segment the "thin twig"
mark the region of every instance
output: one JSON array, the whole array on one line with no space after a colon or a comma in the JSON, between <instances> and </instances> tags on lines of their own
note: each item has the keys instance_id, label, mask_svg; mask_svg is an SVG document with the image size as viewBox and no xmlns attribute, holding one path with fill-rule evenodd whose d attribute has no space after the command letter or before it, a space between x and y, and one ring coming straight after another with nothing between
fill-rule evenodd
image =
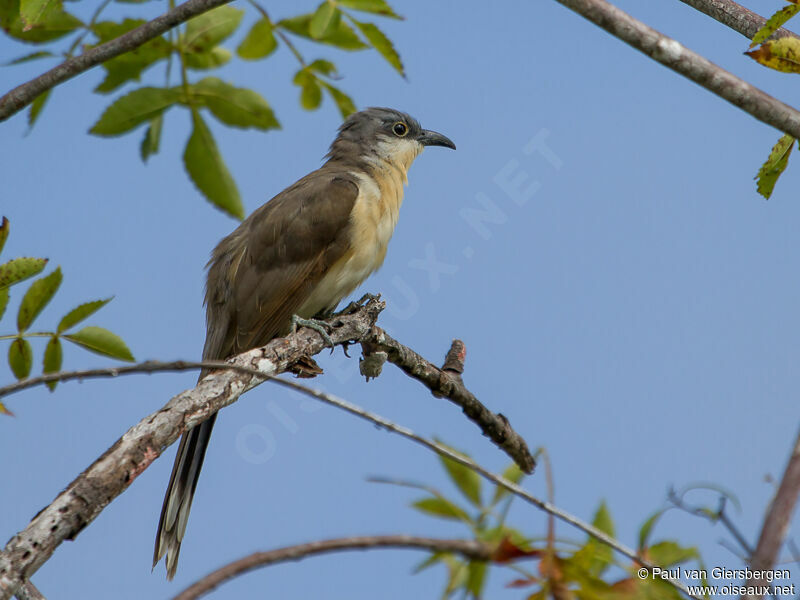
<instances>
[{"instance_id":1,"label":"thin twig","mask_svg":"<svg viewBox=\"0 0 800 600\"><path fill-rule=\"evenodd\" d=\"M730 0L680 0L686 4L707 15L719 22L740 33L751 40L757 32L766 22L765 18L737 3ZM786 37L800 38L797 34L784 28L780 28L771 35L769 39L776 39Z\"/></svg>"},{"instance_id":2,"label":"thin twig","mask_svg":"<svg viewBox=\"0 0 800 600\"><path fill-rule=\"evenodd\" d=\"M253 369L222 361L192 361L180 360L167 362L151 360L131 365L51 373L19 381L0 388L0 397L12 394L27 389L49 383L98 378L114 378L122 375L137 374L147 374L161 372L178 372L190 370L211 369L231 370L237 372L254 375L259 373ZM270 378L261 373L261 377Z\"/></svg>"},{"instance_id":3,"label":"thin twig","mask_svg":"<svg viewBox=\"0 0 800 600\"><path fill-rule=\"evenodd\" d=\"M239 367L256 370L258 374L244 373L231 369L211 373L194 387L172 398L165 406L141 420L117 440L115 444L79 475L46 507L38 513L24 529L10 539L0 554L0 600L8 600L50 557L64 540L72 540L101 513L103 509L125 490L161 453L187 430L201 423L222 408L234 402L244 393L271 377L290 369L301 358L314 355L326 348L326 343L317 332L303 328L292 335L272 341L264 347L250 350L230 360ZM358 340L369 334L379 313L386 306L383 302L371 301L353 314L337 317L328 334L335 344Z\"/></svg>"},{"instance_id":4,"label":"thin twig","mask_svg":"<svg viewBox=\"0 0 800 600\"><path fill-rule=\"evenodd\" d=\"M639 556L636 552L592 525L548 502L543 501L531 494L515 483L495 474L468 458L454 452L447 447L418 435L408 428L396 424L380 416L363 409L334 395L310 388L289 380L273 379L274 383L291 388L303 394L311 396L325 403L336 407L408 439L438 454L469 468L481 476L547 513L573 526L615 550L641 566L652 569L657 566ZM701 600L698 596L692 595L682 583L670 579L666 581L690 598Z\"/></svg>"},{"instance_id":5,"label":"thin twig","mask_svg":"<svg viewBox=\"0 0 800 600\"><path fill-rule=\"evenodd\" d=\"M464 414L480 427L483 433L488 437L526 472L531 473L536 463L522 436L517 433L503 415L491 413L464 385L459 375L448 369L439 369L412 350L389 336L381 328L375 327L363 339L363 344L384 347L390 352L391 360L411 377L423 383L438 397L445 397L461 407ZM47 374L13 383L0 388L0 397L51 382L114 377L130 374L193 370L204 368L232 370L244 374L256 374L253 370L227 361L189 361L180 360L171 362L149 361L133 365ZM336 323L335 317L330 323Z\"/></svg>"},{"instance_id":6,"label":"thin twig","mask_svg":"<svg viewBox=\"0 0 800 600\"><path fill-rule=\"evenodd\" d=\"M367 343L361 343L366 355L378 351L386 352L390 361L411 377L421 382L437 397L444 397L460 407L465 415L480 427L483 433L508 454L520 467L525 473L532 473L536 463L524 439L516 433L504 415L494 413L482 404L465 386L461 378L466 351L464 344L459 340L454 340L443 367L439 368L411 349L398 342L379 327L375 327Z\"/></svg>"},{"instance_id":7,"label":"thin twig","mask_svg":"<svg viewBox=\"0 0 800 600\"><path fill-rule=\"evenodd\" d=\"M758 542L750 560L750 568L754 571L760 571L772 569L786 537L792 516L800 496L800 432L799 432L780 483L775 495L765 516ZM747 582L747 586L756 585L756 579ZM760 596L745 596L749 599L759 598Z\"/></svg>"},{"instance_id":8,"label":"thin twig","mask_svg":"<svg viewBox=\"0 0 800 600\"><path fill-rule=\"evenodd\" d=\"M800 137L800 112L716 65L672 39L651 28L604 0L556 0L653 59L700 85L761 121L795 137Z\"/></svg>"},{"instance_id":9,"label":"thin twig","mask_svg":"<svg viewBox=\"0 0 800 600\"><path fill-rule=\"evenodd\" d=\"M228 564L210 573L179 593L173 600L195 600L208 593L226 581L252 570L278 563L298 560L325 553L356 550L406 548L458 554L470 560L483 561L490 560L492 548L488 543L474 540L442 539L427 538L405 535L378 535L351 537L318 541L262 552L257 552Z\"/></svg>"},{"instance_id":10,"label":"thin twig","mask_svg":"<svg viewBox=\"0 0 800 600\"><path fill-rule=\"evenodd\" d=\"M192 18L219 6L226 4L232 0L189 0L158 17L118 37L67 60L39 76L13 89L0 98L0 121L4 121L32 102L41 94L87 70L104 62L134 49L166 32L172 28Z\"/></svg>"}]
</instances>

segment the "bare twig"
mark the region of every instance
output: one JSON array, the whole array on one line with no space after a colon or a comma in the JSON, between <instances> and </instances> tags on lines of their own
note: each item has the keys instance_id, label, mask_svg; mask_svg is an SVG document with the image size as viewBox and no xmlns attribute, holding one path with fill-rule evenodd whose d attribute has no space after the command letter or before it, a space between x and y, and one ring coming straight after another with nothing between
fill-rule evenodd
<instances>
[{"instance_id":1,"label":"bare twig","mask_svg":"<svg viewBox=\"0 0 800 600\"><path fill-rule=\"evenodd\" d=\"M363 345L386 348L391 354L391 360L410 376L422 382L438 397L445 397L461 407L464 414L479 426L485 435L504 451L526 472L532 472L535 462L524 440L511 426L507 419L501 414L495 415L467 390L455 368L463 370L464 348L463 342L455 340L442 369L437 368L415 352L392 338L378 327L374 327L364 338ZM233 370L245 374L256 374L253 369L222 361L180 361L171 362L151 361L124 366L47 374L16 382L0 388L0 397L49 382L114 377L131 374L192 370L204 368ZM453 358L454 348L458 350ZM460 355L460 367L457 362Z\"/></svg>"},{"instance_id":2,"label":"bare twig","mask_svg":"<svg viewBox=\"0 0 800 600\"><path fill-rule=\"evenodd\" d=\"M198 424L223 407L235 402L241 394L269 379L277 384L303 390L302 386L272 377L284 372L304 356L313 356L322 350L325 344L317 332L303 328L286 338L273 340L267 346L249 351L222 363L218 361L177 361L170 363L147 362L139 365L50 374L1 388L0 395L52 381L98 377L115 377L123 374L204 368L225 369L210 374L195 387L174 397L161 409L145 418L129 430L102 456L77 478L46 508L38 514L24 530L12 538L0 554L0 600L7 600L52 554L62 541L75 538L88 524L171 444L186 430ZM372 339L382 331L373 325L385 304L377 300L372 300L352 314L334 317L328 321L334 343L340 345ZM411 351L393 341L397 348Z\"/></svg>"},{"instance_id":3,"label":"bare twig","mask_svg":"<svg viewBox=\"0 0 800 600\"><path fill-rule=\"evenodd\" d=\"M173 600L194 600L208 593L224 582L252 570L281 562L294 561L321 554L333 552L385 548L406 548L458 554L470 560L487 561L491 558L492 547L486 542L470 540L424 538L406 535L378 535L351 537L318 541L262 552L257 552L223 566L202 578L175 596Z\"/></svg>"},{"instance_id":4,"label":"bare twig","mask_svg":"<svg viewBox=\"0 0 800 600\"><path fill-rule=\"evenodd\" d=\"M756 33L765 23L767 19L731 0L680 0L686 4L707 15L719 22L740 33L750 40ZM769 39L776 39L786 37L800 38L796 33L780 27Z\"/></svg>"},{"instance_id":5,"label":"bare twig","mask_svg":"<svg viewBox=\"0 0 800 600\"><path fill-rule=\"evenodd\" d=\"M745 111L757 119L795 137L800 137L800 112L769 95L716 65L672 39L651 28L604 0L556 0L638 50Z\"/></svg>"},{"instance_id":6,"label":"bare twig","mask_svg":"<svg viewBox=\"0 0 800 600\"><path fill-rule=\"evenodd\" d=\"M778 554L786 536L800 493L800 432L799 432L782 478L775 495L767 511L756 548L750 559L750 568L754 571L770 570L774 567ZM755 580L749 580L746 585L752 586L756 585ZM761 598L759 596L745 596L749 599Z\"/></svg>"},{"instance_id":7,"label":"bare twig","mask_svg":"<svg viewBox=\"0 0 800 600\"><path fill-rule=\"evenodd\" d=\"M375 327L366 344L362 344L366 354L377 351L385 351L388 355L388 360L430 389L434 396L446 398L460 407L465 415L480 427L484 435L488 437L499 447L512 457L524 472L533 473L535 461L522 437L516 433L502 414L495 414L487 408L465 387L461 378L466 351L464 343L455 339L446 359L444 367L440 369L412 350L395 340L380 328Z\"/></svg>"},{"instance_id":8,"label":"bare twig","mask_svg":"<svg viewBox=\"0 0 800 600\"><path fill-rule=\"evenodd\" d=\"M273 379L274 383L294 389L303 394L311 396L327 404L334 406L408 439L434 452L469 468L481 476L547 513L595 538L641 566L651 569L657 566L639 556L636 552L592 525L548 502L543 501L525 490L521 486L493 473L470 459L454 452L445 446L420 436L404 426L397 425L385 418L365 410L334 395L306 387L293 381L282 379ZM698 596L692 595L682 583L670 579L666 581L688 597L697 600L701 600Z\"/></svg>"},{"instance_id":9,"label":"bare twig","mask_svg":"<svg viewBox=\"0 0 800 600\"><path fill-rule=\"evenodd\" d=\"M284 372L303 357L315 355L326 347L319 333L304 328L287 337L274 340L264 347L251 350L231 359L232 363L243 369L255 369L259 375L239 372L232 369L211 373L193 388L175 396L161 409L146 417L127 431L117 442L62 491L52 503L37 514L25 529L10 539L0 556L0 600L8 600L38 569L64 540L74 539L112 501L171 444L186 430L199 424L220 409L236 401L240 395L272 376ZM370 332L379 313L386 306L383 302L371 301L355 313L332 320L330 336L335 344L361 339Z\"/></svg>"},{"instance_id":10,"label":"bare twig","mask_svg":"<svg viewBox=\"0 0 800 600\"><path fill-rule=\"evenodd\" d=\"M211 369L230 370L247 374L259 374L265 378L269 378L249 367L242 367L233 363L222 361L190 361L180 360L167 362L151 360L131 365L50 373L16 382L0 388L0 398L23 390L53 382L102 378L115 378L122 375L137 374L149 374L159 372L178 372L190 370Z\"/></svg>"},{"instance_id":11,"label":"bare twig","mask_svg":"<svg viewBox=\"0 0 800 600\"><path fill-rule=\"evenodd\" d=\"M727 503L727 499L724 495L720 495L718 509L713 512L702 506L694 506L689 504L684 500L684 496L687 490L679 494L674 489L670 489L667 498L670 503L676 508L688 513L711 521L712 523L721 522L748 556L752 555L753 551L752 547L727 514L726 509Z\"/></svg>"},{"instance_id":12,"label":"bare twig","mask_svg":"<svg viewBox=\"0 0 800 600\"><path fill-rule=\"evenodd\" d=\"M90 49L78 56L67 60L39 76L13 89L0 98L0 121L4 121L29 104L43 93L79 74L110 59L132 50L168 31L172 28L216 7L226 4L232 0L189 0L154 19L114 39Z\"/></svg>"}]
</instances>

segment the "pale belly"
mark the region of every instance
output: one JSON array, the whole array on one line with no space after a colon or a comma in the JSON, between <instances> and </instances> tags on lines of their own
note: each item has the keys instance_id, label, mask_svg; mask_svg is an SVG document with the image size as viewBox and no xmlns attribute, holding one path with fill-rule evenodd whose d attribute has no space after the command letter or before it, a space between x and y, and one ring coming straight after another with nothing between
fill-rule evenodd
<instances>
[{"instance_id":1,"label":"pale belly","mask_svg":"<svg viewBox=\"0 0 800 600\"><path fill-rule=\"evenodd\" d=\"M297 312L300 317L309 318L325 310L334 308L341 300L349 295L366 279L383 264L388 245L396 225L403 196L403 178L398 175L388 174L378 182L369 177L354 173L359 179L360 192L353 209L350 221L351 242L349 251L329 269L315 288L313 293Z\"/></svg>"}]
</instances>

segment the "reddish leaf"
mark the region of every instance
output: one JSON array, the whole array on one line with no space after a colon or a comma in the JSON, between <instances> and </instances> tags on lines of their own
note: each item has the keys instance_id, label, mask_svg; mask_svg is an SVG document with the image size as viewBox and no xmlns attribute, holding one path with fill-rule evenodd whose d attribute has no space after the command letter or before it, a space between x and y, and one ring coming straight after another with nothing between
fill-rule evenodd
<instances>
[{"instance_id":1,"label":"reddish leaf","mask_svg":"<svg viewBox=\"0 0 800 600\"><path fill-rule=\"evenodd\" d=\"M491 559L493 562L501 564L506 563L518 558L527 557L539 557L543 553L539 550L527 550L522 548L511 540L507 535L498 545L492 554Z\"/></svg>"}]
</instances>

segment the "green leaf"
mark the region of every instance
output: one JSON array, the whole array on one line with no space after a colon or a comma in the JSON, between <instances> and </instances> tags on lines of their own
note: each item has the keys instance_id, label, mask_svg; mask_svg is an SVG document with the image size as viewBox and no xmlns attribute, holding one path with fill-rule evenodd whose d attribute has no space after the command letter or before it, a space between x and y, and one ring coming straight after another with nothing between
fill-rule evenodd
<instances>
[{"instance_id":1,"label":"green leaf","mask_svg":"<svg viewBox=\"0 0 800 600\"><path fill-rule=\"evenodd\" d=\"M140 79L143 72L157 62L168 58L172 50L170 44L163 36L159 36L132 50L103 63L103 67L106 72L105 78L94 90L100 93L109 93L129 81ZM125 19L120 23L107 21L96 23L92 28L93 33L97 36L99 43L104 43L116 38L140 26L147 21L139 19Z\"/></svg>"},{"instance_id":2,"label":"green leaf","mask_svg":"<svg viewBox=\"0 0 800 600\"><path fill-rule=\"evenodd\" d=\"M375 25L371 23L362 22L352 19L353 22L374 48L405 78L404 67L400 57L390 39Z\"/></svg>"},{"instance_id":3,"label":"green leaf","mask_svg":"<svg viewBox=\"0 0 800 600\"><path fill-rule=\"evenodd\" d=\"M467 577L465 586L468 592L475 598L480 598L483 590L487 568L487 562L470 561L467 566Z\"/></svg>"},{"instance_id":4,"label":"green leaf","mask_svg":"<svg viewBox=\"0 0 800 600\"><path fill-rule=\"evenodd\" d=\"M693 547L682 547L676 542L667 540L660 542L649 547L647 554L652 562L662 567L667 567L686 562L693 559L697 559L699 556L697 549Z\"/></svg>"},{"instance_id":5,"label":"green leaf","mask_svg":"<svg viewBox=\"0 0 800 600\"><path fill-rule=\"evenodd\" d=\"M183 41L184 48L190 52L202 52L215 46L230 36L238 28L245 11L228 6L221 6L188 21Z\"/></svg>"},{"instance_id":6,"label":"green leaf","mask_svg":"<svg viewBox=\"0 0 800 600\"><path fill-rule=\"evenodd\" d=\"M757 192L766 198L764 199L769 199L774 189L776 183L779 177L786 168L795 138L785 133L773 147L767 159L760 169L755 178L757 179Z\"/></svg>"},{"instance_id":7,"label":"green leaf","mask_svg":"<svg viewBox=\"0 0 800 600\"><path fill-rule=\"evenodd\" d=\"M185 149L183 157L186 170L192 180L200 192L213 204L225 212L239 219L244 219L244 209L236 185L229 172L220 154L210 131L198 112L193 110L193 131Z\"/></svg>"},{"instance_id":8,"label":"green leaf","mask_svg":"<svg viewBox=\"0 0 800 600\"><path fill-rule=\"evenodd\" d=\"M2 250L8 237L10 230L10 223L8 219L4 215L0 224L0 253Z\"/></svg>"},{"instance_id":9,"label":"green leaf","mask_svg":"<svg viewBox=\"0 0 800 600\"><path fill-rule=\"evenodd\" d=\"M158 152L160 144L160 139L163 122L163 114L160 114L151 120L146 130L140 146L140 153L142 161L146 163L149 157Z\"/></svg>"},{"instance_id":10,"label":"green leaf","mask_svg":"<svg viewBox=\"0 0 800 600\"><path fill-rule=\"evenodd\" d=\"M456 486L469 501L478 508L482 505L481 498L481 480L479 475L467 467L439 454L439 458L451 479ZM465 458L469 458L467 455L445 445L450 450L456 454Z\"/></svg>"},{"instance_id":11,"label":"green leaf","mask_svg":"<svg viewBox=\"0 0 800 600\"><path fill-rule=\"evenodd\" d=\"M313 39L320 39L335 32L337 30L342 13L338 10L333 2L327 0L320 4L311 19L309 25L309 33Z\"/></svg>"},{"instance_id":12,"label":"green leaf","mask_svg":"<svg viewBox=\"0 0 800 600\"><path fill-rule=\"evenodd\" d=\"M309 80L301 89L301 93L300 102L302 107L307 110L315 110L320 106L322 99L322 91L318 81L314 78Z\"/></svg>"},{"instance_id":13,"label":"green leaf","mask_svg":"<svg viewBox=\"0 0 800 600\"><path fill-rule=\"evenodd\" d=\"M639 531L638 540L638 550L642 552L646 547L653 528L658 520L664 513L664 509L660 509L652 514L643 524Z\"/></svg>"},{"instance_id":14,"label":"green leaf","mask_svg":"<svg viewBox=\"0 0 800 600\"><path fill-rule=\"evenodd\" d=\"M46 51L35 51L12 60L1 64L4 66L11 66L21 64L42 58L54 56L52 52Z\"/></svg>"},{"instance_id":15,"label":"green leaf","mask_svg":"<svg viewBox=\"0 0 800 600\"><path fill-rule=\"evenodd\" d=\"M99 300L83 303L70 311L62 318L58 325L57 330L59 334L63 332L89 317L112 300L112 297L107 299Z\"/></svg>"},{"instance_id":16,"label":"green leaf","mask_svg":"<svg viewBox=\"0 0 800 600\"><path fill-rule=\"evenodd\" d=\"M9 292L7 287L3 288L0 288L0 319L2 319L6 309L9 299Z\"/></svg>"},{"instance_id":17,"label":"green leaf","mask_svg":"<svg viewBox=\"0 0 800 600\"><path fill-rule=\"evenodd\" d=\"M62 337L86 349L98 354L132 362L134 358L127 346L121 338L115 334L103 328L91 326L87 326L75 333L64 335Z\"/></svg>"},{"instance_id":18,"label":"green leaf","mask_svg":"<svg viewBox=\"0 0 800 600\"><path fill-rule=\"evenodd\" d=\"M412 571L413 574L416 574L436 564L442 560L445 553L435 552L414 567Z\"/></svg>"},{"instance_id":19,"label":"green leaf","mask_svg":"<svg viewBox=\"0 0 800 600\"><path fill-rule=\"evenodd\" d=\"M217 68L227 63L232 58L232 53L224 47L216 46L208 50L201 52L186 54L186 64L188 68L195 70L205 70Z\"/></svg>"},{"instance_id":20,"label":"green leaf","mask_svg":"<svg viewBox=\"0 0 800 600\"><path fill-rule=\"evenodd\" d=\"M336 104L342 118L345 119L352 113L356 112L356 108L351 98L339 89L321 80L320 83L328 92Z\"/></svg>"},{"instance_id":21,"label":"green leaf","mask_svg":"<svg viewBox=\"0 0 800 600\"><path fill-rule=\"evenodd\" d=\"M52 298L58 289L62 281L62 274L59 266L52 273L33 282L23 297L19 309L17 319L17 326L20 333L28 329L35 319Z\"/></svg>"},{"instance_id":22,"label":"green leaf","mask_svg":"<svg viewBox=\"0 0 800 600\"><path fill-rule=\"evenodd\" d=\"M343 21L341 19L335 29L318 40L315 40L310 31L310 24L313 15L307 14L287 19L281 20L278 25L290 32L301 36L346 50L360 50L368 48L358 37L353 29Z\"/></svg>"},{"instance_id":23,"label":"green leaf","mask_svg":"<svg viewBox=\"0 0 800 600\"><path fill-rule=\"evenodd\" d=\"M11 344L9 348L8 359L9 365L13 373L18 380L26 378L29 374L31 370L33 359L32 349L30 343L25 338L17 337Z\"/></svg>"},{"instance_id":24,"label":"green leaf","mask_svg":"<svg viewBox=\"0 0 800 600\"><path fill-rule=\"evenodd\" d=\"M32 128L39 117L41 112L50 96L52 91L52 88L44 92L35 98L31 104L28 115L28 124L29 128Z\"/></svg>"},{"instance_id":25,"label":"green leaf","mask_svg":"<svg viewBox=\"0 0 800 600\"><path fill-rule=\"evenodd\" d=\"M4 288L18 283L42 271L47 263L48 259L24 257L11 260L4 264L0 265L0 288Z\"/></svg>"},{"instance_id":26,"label":"green leaf","mask_svg":"<svg viewBox=\"0 0 800 600\"><path fill-rule=\"evenodd\" d=\"M52 336L45 348L43 360L43 373L45 374L58 372L61 368L63 355L61 343L58 336ZM46 384L51 391L55 390L57 383L56 381L51 381Z\"/></svg>"},{"instance_id":27,"label":"green leaf","mask_svg":"<svg viewBox=\"0 0 800 600\"><path fill-rule=\"evenodd\" d=\"M800 11L800 4L796 3L792 3L784 7L773 14L757 32L752 39L750 44L750 48L762 43L781 27L790 19Z\"/></svg>"},{"instance_id":28,"label":"green leaf","mask_svg":"<svg viewBox=\"0 0 800 600\"><path fill-rule=\"evenodd\" d=\"M525 475L525 474L516 463L511 463L502 474L502 477L514 483L519 483ZM496 505L499 501L509 493L506 489L500 486L496 486L493 498L491 504L492 506Z\"/></svg>"},{"instance_id":29,"label":"green leaf","mask_svg":"<svg viewBox=\"0 0 800 600\"><path fill-rule=\"evenodd\" d=\"M152 119L180 100L180 92L174 88L143 87L133 91L119 98L108 107L98 121L90 128L90 133L100 136L116 136L131 130L143 123Z\"/></svg>"},{"instance_id":30,"label":"green leaf","mask_svg":"<svg viewBox=\"0 0 800 600\"><path fill-rule=\"evenodd\" d=\"M255 23L237 49L237 53L241 58L249 60L255 60L264 58L273 52L277 47L277 41L274 33L272 24L264 18Z\"/></svg>"},{"instance_id":31,"label":"green leaf","mask_svg":"<svg viewBox=\"0 0 800 600\"><path fill-rule=\"evenodd\" d=\"M578 570L584 572L587 576L598 577L613 563L613 554L611 548L590 536L585 545L574 553L572 560ZM592 525L609 536L614 538L614 527L612 519L604 500L598 508L593 518Z\"/></svg>"},{"instance_id":32,"label":"green leaf","mask_svg":"<svg viewBox=\"0 0 800 600\"><path fill-rule=\"evenodd\" d=\"M24 24L23 31L28 31L43 21L46 16L54 10L62 10L62 6L60 0L20 0L20 15Z\"/></svg>"},{"instance_id":33,"label":"green leaf","mask_svg":"<svg viewBox=\"0 0 800 600\"><path fill-rule=\"evenodd\" d=\"M331 62L327 60L322 59L318 59L310 63L307 68L312 71L319 73L323 75L328 76L336 75L337 71L336 66Z\"/></svg>"},{"instance_id":34,"label":"green leaf","mask_svg":"<svg viewBox=\"0 0 800 600\"><path fill-rule=\"evenodd\" d=\"M448 519L458 520L470 523L474 520L460 507L454 503L442 497L431 497L422 499L417 501L412 504L413 507L422 512L431 515Z\"/></svg>"},{"instance_id":35,"label":"green leaf","mask_svg":"<svg viewBox=\"0 0 800 600\"><path fill-rule=\"evenodd\" d=\"M385 0L337 0L338 4L356 10L380 15L397 19L401 19L404 17L397 15Z\"/></svg>"},{"instance_id":36,"label":"green leaf","mask_svg":"<svg viewBox=\"0 0 800 600\"><path fill-rule=\"evenodd\" d=\"M79 19L59 8L46 11L40 20L34 27L26 29L26 25L20 13L20 0L0 0L0 27L11 37L23 41L33 43L44 43L65 36L83 24Z\"/></svg>"},{"instance_id":37,"label":"green leaf","mask_svg":"<svg viewBox=\"0 0 800 600\"><path fill-rule=\"evenodd\" d=\"M245 128L251 127L263 130L281 128L271 108L265 99L255 91L245 88L237 88L217 78L209 77L203 79L190 87L189 92L196 104L207 107L218 120L228 125Z\"/></svg>"}]
</instances>

